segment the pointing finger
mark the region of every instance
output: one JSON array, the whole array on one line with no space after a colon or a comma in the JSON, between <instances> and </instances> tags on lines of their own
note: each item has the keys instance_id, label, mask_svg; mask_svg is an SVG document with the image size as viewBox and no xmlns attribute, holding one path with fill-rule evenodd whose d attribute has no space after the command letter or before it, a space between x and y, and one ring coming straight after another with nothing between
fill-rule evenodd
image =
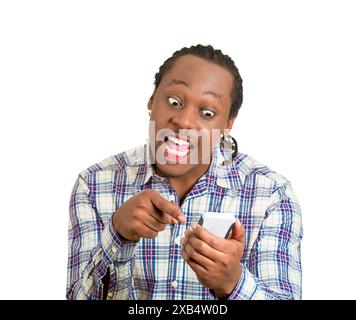
<instances>
[{"instance_id":1,"label":"pointing finger","mask_svg":"<svg viewBox=\"0 0 356 320\"><path fill-rule=\"evenodd\" d=\"M182 223L185 223L185 217L180 210L178 205L175 204L170 202L166 199L161 196L157 191L153 190L150 193L150 198L149 198L152 204L161 211L171 216L176 219Z\"/></svg>"}]
</instances>

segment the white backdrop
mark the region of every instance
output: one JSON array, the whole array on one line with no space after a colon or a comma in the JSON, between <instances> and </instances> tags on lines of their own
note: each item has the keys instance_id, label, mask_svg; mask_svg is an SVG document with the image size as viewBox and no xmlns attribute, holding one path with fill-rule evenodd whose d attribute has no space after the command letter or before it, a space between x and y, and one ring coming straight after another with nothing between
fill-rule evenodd
<instances>
[{"instance_id":1,"label":"white backdrop","mask_svg":"<svg viewBox=\"0 0 356 320\"><path fill-rule=\"evenodd\" d=\"M177 49L194 44L210 44L234 58L244 80L244 102L232 133L238 140L240 151L248 154L291 180L302 207L305 236L302 245L303 299L356 299L356 278L352 275L356 268L355 233L356 212L353 201L355 192L355 99L356 51L353 1L207 1L63 1L0 1L0 88L1 180L0 187L1 207L0 242L1 248L0 277L0 299L65 299L68 207L70 193L78 173L90 165L119 152L145 142L148 128L147 101L153 89L154 74L162 63Z\"/></svg>"}]
</instances>

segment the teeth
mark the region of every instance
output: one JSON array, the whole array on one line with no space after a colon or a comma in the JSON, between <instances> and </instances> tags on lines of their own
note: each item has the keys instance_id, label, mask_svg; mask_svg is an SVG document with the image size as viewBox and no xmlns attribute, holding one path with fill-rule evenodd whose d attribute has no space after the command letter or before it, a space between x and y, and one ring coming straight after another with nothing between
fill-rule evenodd
<instances>
[{"instance_id":1,"label":"teeth","mask_svg":"<svg viewBox=\"0 0 356 320\"><path fill-rule=\"evenodd\" d=\"M182 157L186 155L189 151L189 149L188 149L185 151L180 151L173 149L172 149L167 146L165 150L174 155L177 155L178 157Z\"/></svg>"},{"instance_id":2,"label":"teeth","mask_svg":"<svg viewBox=\"0 0 356 320\"><path fill-rule=\"evenodd\" d=\"M181 145L188 146L191 144L188 141L179 139L175 137L171 136L169 136L168 139L176 144Z\"/></svg>"}]
</instances>

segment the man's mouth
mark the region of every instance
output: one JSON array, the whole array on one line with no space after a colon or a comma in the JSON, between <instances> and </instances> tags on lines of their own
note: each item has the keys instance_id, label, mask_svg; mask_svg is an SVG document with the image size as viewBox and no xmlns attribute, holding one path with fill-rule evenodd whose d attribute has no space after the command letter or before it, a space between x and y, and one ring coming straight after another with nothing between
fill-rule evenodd
<instances>
[{"instance_id":1,"label":"man's mouth","mask_svg":"<svg viewBox=\"0 0 356 320\"><path fill-rule=\"evenodd\" d=\"M192 145L189 141L182 139L177 138L173 136L166 136L165 135L163 144L165 144L166 145L164 149L164 155L167 159L172 160L175 162L180 162L183 158L187 156L192 146Z\"/></svg>"}]
</instances>

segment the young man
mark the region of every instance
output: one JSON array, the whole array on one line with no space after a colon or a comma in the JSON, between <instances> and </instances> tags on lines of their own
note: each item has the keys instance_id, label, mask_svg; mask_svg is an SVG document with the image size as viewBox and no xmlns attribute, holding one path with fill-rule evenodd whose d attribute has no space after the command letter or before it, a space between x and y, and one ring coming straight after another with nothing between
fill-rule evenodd
<instances>
[{"instance_id":1,"label":"young man","mask_svg":"<svg viewBox=\"0 0 356 320\"><path fill-rule=\"evenodd\" d=\"M67 299L301 299L301 273L300 246L302 231L300 206L289 181L245 154L237 152L235 143L234 156L222 141L227 139L242 102L242 80L234 63L228 56L210 46L198 45L176 51L160 68L155 77L155 89L148 102L150 121L149 143L108 158L80 173L73 190L70 205ZM236 220L227 239L217 236L197 223L203 212L214 212L214 216L234 213Z\"/></svg>"}]
</instances>

